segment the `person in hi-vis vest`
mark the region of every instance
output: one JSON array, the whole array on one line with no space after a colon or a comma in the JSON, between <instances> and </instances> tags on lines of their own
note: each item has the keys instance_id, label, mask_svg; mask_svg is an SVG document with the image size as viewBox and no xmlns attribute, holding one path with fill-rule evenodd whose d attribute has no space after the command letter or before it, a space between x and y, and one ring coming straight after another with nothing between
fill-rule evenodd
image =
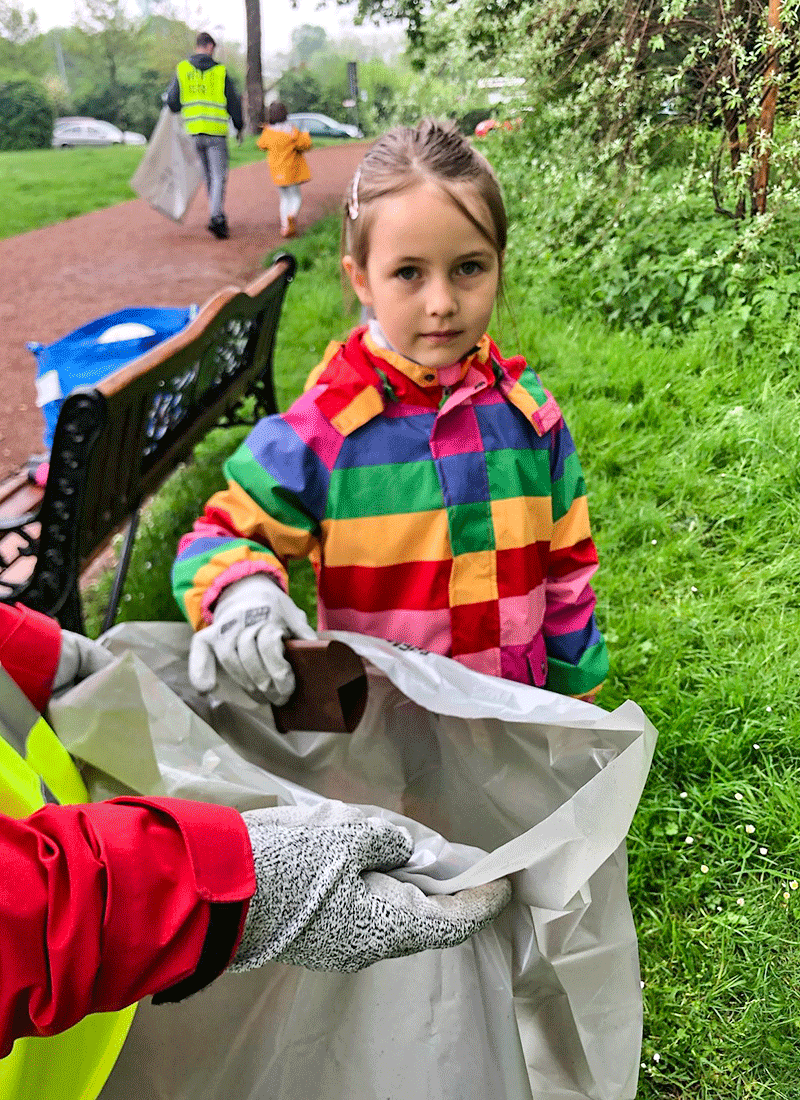
<instances>
[{"instance_id":1,"label":"person in hi-vis vest","mask_svg":"<svg viewBox=\"0 0 800 1100\"><path fill-rule=\"evenodd\" d=\"M243 125L241 100L225 67L212 58L217 43L208 32L200 32L196 39L196 52L189 58L180 62L166 94L166 104L173 113L183 112L186 129L193 137L203 167L208 195L210 218L208 228L218 239L228 238L229 232L224 207L225 190L228 172L228 149L227 140L229 116L237 132L237 140L241 145Z\"/></svg>"}]
</instances>

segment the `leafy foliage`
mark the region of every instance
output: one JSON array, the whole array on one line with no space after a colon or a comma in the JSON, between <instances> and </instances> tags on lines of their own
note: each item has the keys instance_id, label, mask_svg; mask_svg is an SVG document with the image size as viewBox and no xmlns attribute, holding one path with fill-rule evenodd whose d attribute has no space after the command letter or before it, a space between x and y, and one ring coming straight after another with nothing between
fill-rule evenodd
<instances>
[{"instance_id":1,"label":"leafy foliage","mask_svg":"<svg viewBox=\"0 0 800 1100\"><path fill-rule=\"evenodd\" d=\"M4 80L0 76L0 150L23 150L47 147L51 144L54 114L52 103L44 86L37 81L23 77L11 77Z\"/></svg>"},{"instance_id":2,"label":"leafy foliage","mask_svg":"<svg viewBox=\"0 0 800 1100\"><path fill-rule=\"evenodd\" d=\"M555 111L542 111L520 134L493 132L482 146L503 173L510 215L516 224L526 226L524 246L512 230L509 263L522 279L543 281L554 304L602 317L615 326L632 326L659 343L670 341L695 328L710 329L724 316L732 334L754 337L766 326L785 325L787 346L795 333L800 275L800 192L791 173L777 180L773 213L745 224L716 218L709 212L703 173L694 161L701 160L706 134L690 129L674 151L673 162L664 156L649 169L621 165L612 148L592 161Z\"/></svg>"},{"instance_id":3,"label":"leafy foliage","mask_svg":"<svg viewBox=\"0 0 800 1100\"><path fill-rule=\"evenodd\" d=\"M412 59L429 80L446 76L461 86L453 101L460 105L486 78L513 77L524 82L524 94L497 107L499 113L517 114L520 106L535 112L556 106L571 119L575 139L584 141L591 160L610 150L628 166L642 165L652 155L654 138L671 127L700 122L715 139L707 153L709 173L704 185L716 211L736 219L765 211L775 159L800 161L800 142L794 122L800 82L800 5L794 0L725 1L711 5L702 0L630 0L622 4L608 4L603 0L559 0L543 5L534 0L432 0L422 7L413 0L360 0L361 17L398 17L408 21Z\"/></svg>"},{"instance_id":4,"label":"leafy foliage","mask_svg":"<svg viewBox=\"0 0 800 1100\"><path fill-rule=\"evenodd\" d=\"M38 18L35 12L24 9L18 0L0 0L0 69L34 73L41 76L35 41L39 35Z\"/></svg>"},{"instance_id":5,"label":"leafy foliage","mask_svg":"<svg viewBox=\"0 0 800 1100\"><path fill-rule=\"evenodd\" d=\"M286 105L289 111L310 111L321 112L341 121L356 121L351 108L344 108L344 101L349 99L347 64L352 55L343 53L335 44L327 42L324 47L314 48L308 62L298 62L284 71L278 86L278 96ZM359 61L358 75L361 98L358 104L357 119L365 133L374 133L385 128L395 117L398 103L404 98L411 79L410 68L399 60L390 65L377 58ZM307 33L300 41L307 50L320 40ZM293 51L289 60L296 60L298 55ZM309 33L314 27L300 28Z\"/></svg>"}]
</instances>

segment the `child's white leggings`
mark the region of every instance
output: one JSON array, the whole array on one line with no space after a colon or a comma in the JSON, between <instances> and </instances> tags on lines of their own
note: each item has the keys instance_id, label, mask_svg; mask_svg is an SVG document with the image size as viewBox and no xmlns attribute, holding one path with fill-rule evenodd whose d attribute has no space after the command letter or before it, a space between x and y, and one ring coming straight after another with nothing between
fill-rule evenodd
<instances>
[{"instance_id":1,"label":"child's white leggings","mask_svg":"<svg viewBox=\"0 0 800 1100\"><path fill-rule=\"evenodd\" d=\"M294 185L282 186L278 188L279 192L279 208L281 227L286 228L288 224L288 218L296 216L299 211L301 204L301 189L299 183Z\"/></svg>"}]
</instances>

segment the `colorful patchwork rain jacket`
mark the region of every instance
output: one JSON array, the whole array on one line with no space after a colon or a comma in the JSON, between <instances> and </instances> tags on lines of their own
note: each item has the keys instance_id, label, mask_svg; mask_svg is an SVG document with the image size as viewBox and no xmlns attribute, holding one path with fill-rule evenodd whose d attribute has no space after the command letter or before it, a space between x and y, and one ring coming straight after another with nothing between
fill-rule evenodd
<instances>
[{"instance_id":1,"label":"colorful patchwork rain jacket","mask_svg":"<svg viewBox=\"0 0 800 1100\"><path fill-rule=\"evenodd\" d=\"M607 674L607 652L594 618L595 596L589 582L597 567L582 469L559 407L521 357L504 360L487 335L464 361L437 373L378 346L366 330L356 329L344 345L332 345L290 411L263 419L224 466L229 488L213 496L191 533L182 539L172 576L176 598L196 630L212 620L214 603L225 586L253 572L266 572L287 588L286 560L310 556L318 575L318 629L348 630L402 642L451 657L477 671L577 695L595 691Z\"/></svg>"}]
</instances>

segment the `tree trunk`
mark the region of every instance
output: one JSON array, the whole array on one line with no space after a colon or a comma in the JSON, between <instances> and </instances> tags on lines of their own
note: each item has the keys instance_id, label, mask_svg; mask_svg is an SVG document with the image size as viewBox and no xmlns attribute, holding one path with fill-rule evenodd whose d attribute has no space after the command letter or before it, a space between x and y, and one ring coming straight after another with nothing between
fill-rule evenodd
<instances>
[{"instance_id":1,"label":"tree trunk","mask_svg":"<svg viewBox=\"0 0 800 1100\"><path fill-rule=\"evenodd\" d=\"M765 214L768 183L771 139L773 134L778 91L777 79L778 67L778 52L775 45L775 41L781 29L781 0L769 0L768 17L768 32L771 38L764 80L764 88L761 101L761 112L759 129L766 146L758 156L753 193L753 209L756 214Z\"/></svg>"},{"instance_id":2,"label":"tree trunk","mask_svg":"<svg viewBox=\"0 0 800 1100\"><path fill-rule=\"evenodd\" d=\"M246 102L246 125L251 133L258 133L264 122L264 99L262 69L261 38L261 15L260 0L245 0L247 45Z\"/></svg>"}]
</instances>

